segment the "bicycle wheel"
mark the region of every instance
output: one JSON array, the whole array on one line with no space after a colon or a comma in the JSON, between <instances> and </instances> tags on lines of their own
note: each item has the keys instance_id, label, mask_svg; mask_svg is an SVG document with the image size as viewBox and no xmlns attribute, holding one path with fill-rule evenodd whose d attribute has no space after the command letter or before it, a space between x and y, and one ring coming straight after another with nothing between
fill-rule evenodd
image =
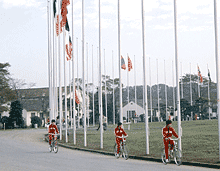
<instances>
[{"instance_id":1,"label":"bicycle wheel","mask_svg":"<svg viewBox=\"0 0 220 171\"><path fill-rule=\"evenodd\" d=\"M52 152L52 146L49 146L49 152Z\"/></svg>"},{"instance_id":2,"label":"bicycle wheel","mask_svg":"<svg viewBox=\"0 0 220 171\"><path fill-rule=\"evenodd\" d=\"M182 153L180 149L176 149L174 153L174 160L176 164L176 165L180 166L182 162Z\"/></svg>"},{"instance_id":3,"label":"bicycle wheel","mask_svg":"<svg viewBox=\"0 0 220 171\"><path fill-rule=\"evenodd\" d=\"M54 147L54 152L57 153L58 151L58 146L56 144Z\"/></svg>"},{"instance_id":4,"label":"bicycle wheel","mask_svg":"<svg viewBox=\"0 0 220 171\"><path fill-rule=\"evenodd\" d=\"M117 144L115 144L114 147L114 153L116 158L118 158L117 155Z\"/></svg>"},{"instance_id":5,"label":"bicycle wheel","mask_svg":"<svg viewBox=\"0 0 220 171\"><path fill-rule=\"evenodd\" d=\"M127 146L125 145L123 146L123 150L122 154L125 160L127 160L129 158Z\"/></svg>"}]
</instances>

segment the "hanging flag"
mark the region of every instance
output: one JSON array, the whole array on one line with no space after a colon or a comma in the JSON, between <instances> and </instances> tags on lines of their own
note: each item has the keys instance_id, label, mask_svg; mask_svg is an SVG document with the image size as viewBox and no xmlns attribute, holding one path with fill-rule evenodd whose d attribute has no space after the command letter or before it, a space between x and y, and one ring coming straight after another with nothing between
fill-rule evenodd
<instances>
[{"instance_id":1,"label":"hanging flag","mask_svg":"<svg viewBox=\"0 0 220 171\"><path fill-rule=\"evenodd\" d=\"M61 32L62 34L62 28L63 27L59 26L60 20L60 16L58 14L57 16L56 19L57 17L56 24L56 33L58 37ZM60 32L59 30L60 27Z\"/></svg>"},{"instance_id":2,"label":"hanging flag","mask_svg":"<svg viewBox=\"0 0 220 171\"><path fill-rule=\"evenodd\" d=\"M208 72L209 82L211 82L210 72L208 68Z\"/></svg>"},{"instance_id":3,"label":"hanging flag","mask_svg":"<svg viewBox=\"0 0 220 171\"><path fill-rule=\"evenodd\" d=\"M75 89L75 101L77 104L81 104L80 103L78 96L76 92L76 87Z\"/></svg>"},{"instance_id":4,"label":"hanging flag","mask_svg":"<svg viewBox=\"0 0 220 171\"><path fill-rule=\"evenodd\" d=\"M132 68L132 63L129 56L128 57L128 70L129 72Z\"/></svg>"},{"instance_id":5,"label":"hanging flag","mask_svg":"<svg viewBox=\"0 0 220 171\"><path fill-rule=\"evenodd\" d=\"M203 79L198 65L198 76L201 84L203 81Z\"/></svg>"},{"instance_id":6,"label":"hanging flag","mask_svg":"<svg viewBox=\"0 0 220 171\"><path fill-rule=\"evenodd\" d=\"M67 12L67 7L70 3L70 1L68 0L62 0L61 11L61 13L62 19L60 24L62 28L63 27L66 25L67 18L67 16L68 10Z\"/></svg>"},{"instance_id":7,"label":"hanging flag","mask_svg":"<svg viewBox=\"0 0 220 171\"><path fill-rule=\"evenodd\" d=\"M121 68L125 70L126 70L126 67L125 62L123 57L121 55Z\"/></svg>"},{"instance_id":8,"label":"hanging flag","mask_svg":"<svg viewBox=\"0 0 220 171\"><path fill-rule=\"evenodd\" d=\"M66 31L68 31L69 33L70 30L67 18L66 21L65 27Z\"/></svg>"},{"instance_id":9,"label":"hanging flag","mask_svg":"<svg viewBox=\"0 0 220 171\"><path fill-rule=\"evenodd\" d=\"M53 3L53 7L54 19L56 16L56 0L54 0Z\"/></svg>"},{"instance_id":10,"label":"hanging flag","mask_svg":"<svg viewBox=\"0 0 220 171\"><path fill-rule=\"evenodd\" d=\"M70 35L69 34L69 39L67 39L66 44L66 57L67 61L71 60L73 48L72 47L72 43Z\"/></svg>"}]
</instances>

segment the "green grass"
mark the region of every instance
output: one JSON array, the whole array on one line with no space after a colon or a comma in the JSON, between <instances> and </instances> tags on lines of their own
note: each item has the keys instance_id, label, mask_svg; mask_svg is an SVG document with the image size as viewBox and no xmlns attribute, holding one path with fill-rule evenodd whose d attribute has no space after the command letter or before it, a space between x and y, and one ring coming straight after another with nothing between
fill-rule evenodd
<instances>
[{"instance_id":1,"label":"green grass","mask_svg":"<svg viewBox=\"0 0 220 171\"><path fill-rule=\"evenodd\" d=\"M218 146L218 120L200 120L198 121L186 121L182 122L182 143L183 161L189 161L209 163L214 163L218 162L219 147ZM125 125L125 130L129 136L127 138L127 145L129 150L129 154L133 155L142 156L146 156L146 144L145 123L138 123L136 124L131 124L130 130L127 130L127 125ZM150 147L149 152L150 152L149 156L160 158L161 150L163 146L162 135L162 129L166 122L154 122L149 124L150 133L149 138L149 145ZM87 147L84 147L84 135L83 130L77 130L77 143L74 147L79 147L100 150L100 131L96 131L93 126L87 129ZM114 131L115 126L111 125L108 125L108 130L104 132L103 139L104 137L103 151L108 151L113 152L113 147L115 142ZM69 141L67 144L73 146L73 139L72 132L70 132ZM173 122L173 126L177 133L177 122ZM65 138L63 133L63 138L62 142L64 143ZM98 126L94 127L97 128Z\"/></svg>"}]
</instances>

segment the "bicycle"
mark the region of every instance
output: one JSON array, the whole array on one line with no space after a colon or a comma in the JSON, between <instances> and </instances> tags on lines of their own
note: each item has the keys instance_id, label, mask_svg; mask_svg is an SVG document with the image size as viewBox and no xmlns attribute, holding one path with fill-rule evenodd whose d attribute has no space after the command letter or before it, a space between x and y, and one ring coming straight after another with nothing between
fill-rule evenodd
<instances>
[{"instance_id":1,"label":"bicycle","mask_svg":"<svg viewBox=\"0 0 220 171\"><path fill-rule=\"evenodd\" d=\"M163 164L165 164L166 166L166 164L171 162L171 158L173 158L177 166L180 166L182 162L182 153L180 149L178 149L177 142L178 139L171 139L169 140L174 140L174 142L173 153L171 150L171 146L169 141L168 148L168 162L166 162L165 151L165 147L163 148L161 153L161 157Z\"/></svg>"},{"instance_id":2,"label":"bicycle","mask_svg":"<svg viewBox=\"0 0 220 171\"><path fill-rule=\"evenodd\" d=\"M128 136L122 137L117 136L119 137L117 138L122 138L122 140L120 142L120 147L119 156L117 156L117 149L118 147L116 142L115 141L114 149L114 153L116 158L119 158L121 154L123 156L126 161L129 157L128 152L128 150L126 144L126 140L124 139Z\"/></svg>"},{"instance_id":3,"label":"bicycle","mask_svg":"<svg viewBox=\"0 0 220 171\"><path fill-rule=\"evenodd\" d=\"M51 153L53 150L56 154L58 151L58 149L57 140L54 138L58 136L56 135L60 135L59 134L55 134L49 133L50 134L55 135L53 138L52 136L51 147L50 145L49 150Z\"/></svg>"}]
</instances>

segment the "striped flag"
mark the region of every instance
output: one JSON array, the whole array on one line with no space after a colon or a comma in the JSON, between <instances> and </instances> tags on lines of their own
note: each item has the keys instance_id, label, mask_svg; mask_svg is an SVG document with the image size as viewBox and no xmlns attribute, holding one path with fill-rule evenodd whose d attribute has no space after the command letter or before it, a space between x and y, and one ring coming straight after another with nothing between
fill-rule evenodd
<instances>
[{"instance_id":1,"label":"striped flag","mask_svg":"<svg viewBox=\"0 0 220 171\"><path fill-rule=\"evenodd\" d=\"M66 45L66 57L67 61L71 60L73 48L72 47L72 43L70 35L68 40L67 38Z\"/></svg>"},{"instance_id":2,"label":"striped flag","mask_svg":"<svg viewBox=\"0 0 220 171\"><path fill-rule=\"evenodd\" d=\"M67 18L67 15L68 11L67 10L67 6L70 5L70 1L68 0L62 0L61 11L61 13L62 19L60 24L62 28L63 27L66 25Z\"/></svg>"},{"instance_id":3,"label":"striped flag","mask_svg":"<svg viewBox=\"0 0 220 171\"><path fill-rule=\"evenodd\" d=\"M80 104L80 101L77 94L76 89L75 87L75 102L78 104Z\"/></svg>"},{"instance_id":4,"label":"striped flag","mask_svg":"<svg viewBox=\"0 0 220 171\"><path fill-rule=\"evenodd\" d=\"M201 84L203 81L203 80L200 69L199 70L199 65L198 67L198 76L200 79L199 78L200 82Z\"/></svg>"},{"instance_id":5,"label":"striped flag","mask_svg":"<svg viewBox=\"0 0 220 171\"><path fill-rule=\"evenodd\" d=\"M132 63L130 57L128 55L128 70L129 72L132 68Z\"/></svg>"},{"instance_id":6,"label":"striped flag","mask_svg":"<svg viewBox=\"0 0 220 171\"><path fill-rule=\"evenodd\" d=\"M126 70L126 67L125 62L123 57L121 55L121 68L125 70Z\"/></svg>"}]
</instances>

